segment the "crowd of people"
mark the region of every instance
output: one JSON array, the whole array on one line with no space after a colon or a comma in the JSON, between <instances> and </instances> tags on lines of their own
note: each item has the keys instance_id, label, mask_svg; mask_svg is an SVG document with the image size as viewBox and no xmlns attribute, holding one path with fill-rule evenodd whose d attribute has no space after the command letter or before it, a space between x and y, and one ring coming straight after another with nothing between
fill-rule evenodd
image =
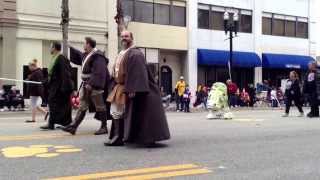
<instances>
[{"instance_id":1,"label":"crowd of people","mask_svg":"<svg viewBox=\"0 0 320 180\"><path fill-rule=\"evenodd\" d=\"M0 82L0 112L7 111L23 111L25 110L25 106L24 99L19 89L18 89L14 86L2 86Z\"/></svg>"},{"instance_id":2,"label":"crowd of people","mask_svg":"<svg viewBox=\"0 0 320 180\"><path fill-rule=\"evenodd\" d=\"M281 87L272 86L270 80L264 80L262 84L258 83L256 89L252 83L241 89L236 84L230 80L226 81L228 96L229 106L234 108L239 107L254 107L258 102L262 102L266 103L268 107L279 107L284 104L285 108L285 112L283 117L288 117L291 106L294 105L298 108L300 118L304 116L303 105L308 104L311 110L307 115L307 117L319 117L319 109L318 96L320 93L320 72L318 71L316 62L310 62L309 66L309 70L303 81L299 81L299 74L295 71L291 71L285 83L284 91ZM182 76L177 83L175 91L176 95L176 108L177 112L183 111L185 112L189 112L191 93ZM196 97L192 107L197 107L202 106L207 110L207 101L210 88L199 84L197 91L195 93Z\"/></svg>"},{"instance_id":3,"label":"crowd of people","mask_svg":"<svg viewBox=\"0 0 320 180\"><path fill-rule=\"evenodd\" d=\"M308 69L309 68L308 72L303 81L300 81L298 75L295 71L291 71L289 77L290 78L286 81L285 94L285 100L286 108L285 113L282 117L288 117L289 115L290 108L292 105L292 101L300 113L299 116L302 117L304 116L303 107L302 109L304 103L305 98L306 100L310 106L310 112L306 116L310 118L319 117L319 105L320 83L320 78L319 80L320 74L316 62L311 62L310 61Z\"/></svg>"},{"instance_id":4,"label":"crowd of people","mask_svg":"<svg viewBox=\"0 0 320 180\"><path fill-rule=\"evenodd\" d=\"M283 91L280 87L272 86L270 80L265 80L261 83L257 84L255 88L253 84L249 84L245 87L241 89L236 83L228 79L225 83L227 85L229 106L232 108L243 107L252 107L259 106L262 102L266 104L266 106L275 108L284 105L292 106L292 103L288 105L287 100L289 99L293 101L296 100L295 105L298 101L294 98L294 100L287 91ZM192 98L192 94L195 94L195 99L192 105L195 108L203 108L207 110L207 105L208 95L211 89L211 87L200 84L197 89L195 93L192 93L189 88L185 81L183 76L181 76L179 81L176 84L175 90L172 94L168 94L164 92L163 87L160 88L163 104L164 102L164 107L168 107L171 102L175 101L176 105L176 112L190 112L190 105ZM304 98L301 98L301 103L304 104L305 103ZM296 74L294 76L298 76L296 72L291 72ZM293 75L289 75L290 78ZM297 93L295 96L299 96Z\"/></svg>"},{"instance_id":5,"label":"crowd of people","mask_svg":"<svg viewBox=\"0 0 320 180\"><path fill-rule=\"evenodd\" d=\"M255 97L256 93L256 89L252 85L248 85L248 88L243 88L240 92L240 90L236 84L230 80L226 80L226 84L228 88L228 95L229 103L230 107L253 107L256 99ZM192 93L189 88L185 81L183 76L181 76L179 81L176 84L175 90L172 94L174 96L164 94L163 98L166 102L170 101L167 99L175 100L176 104L176 112L190 112L190 105L192 97ZM207 110L207 105L208 95L211 87L200 84L197 88L196 92L194 93L195 97L195 100L192 105L195 108L203 108Z\"/></svg>"}]
</instances>

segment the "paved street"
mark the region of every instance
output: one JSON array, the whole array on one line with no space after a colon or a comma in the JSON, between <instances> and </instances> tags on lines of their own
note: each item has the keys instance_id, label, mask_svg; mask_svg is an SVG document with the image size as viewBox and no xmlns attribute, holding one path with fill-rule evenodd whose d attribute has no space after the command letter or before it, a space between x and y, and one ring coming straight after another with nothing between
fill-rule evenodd
<instances>
[{"instance_id":1,"label":"paved street","mask_svg":"<svg viewBox=\"0 0 320 180\"><path fill-rule=\"evenodd\" d=\"M318 142L320 138L320 119L297 118L297 111L292 111L292 116L288 118L281 118L282 111L276 110L243 110L235 112L236 119L230 121L224 120L205 120L206 113L168 113L172 139L167 142L163 142L160 147L151 149L136 146L122 147L104 147L103 143L106 137L91 135L100 124L90 118L81 125L78 136L71 136L58 130L51 132L40 131L38 127L44 123L28 124L23 123L26 118L26 114L19 113L15 114L0 114L0 147L1 151L0 158L1 169L0 174L1 180L32 179L130 179L154 179L158 178L167 179L231 180L240 179L264 180L277 179L281 180L320 179L320 146Z\"/></svg>"}]
</instances>

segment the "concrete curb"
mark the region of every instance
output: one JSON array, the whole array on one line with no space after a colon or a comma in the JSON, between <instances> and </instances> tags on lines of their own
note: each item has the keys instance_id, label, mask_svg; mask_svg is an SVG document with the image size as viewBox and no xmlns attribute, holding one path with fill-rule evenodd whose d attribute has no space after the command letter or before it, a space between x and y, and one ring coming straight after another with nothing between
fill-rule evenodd
<instances>
[{"instance_id":1,"label":"concrete curb","mask_svg":"<svg viewBox=\"0 0 320 180\"><path fill-rule=\"evenodd\" d=\"M231 108L231 111L237 112L238 111L249 111L247 110L260 111L270 110L281 111L285 109L283 108L279 108L261 107L248 108L246 107L240 107L236 108ZM29 110L25 110L27 111L10 111L0 112L0 116L3 115L12 115L16 114L23 115L23 114L27 115L31 114L31 111ZM191 108L190 110L191 112L195 112L199 113L202 112L206 112L208 111L202 108ZM176 108L175 107L171 107L164 110L167 112L176 112Z\"/></svg>"},{"instance_id":2,"label":"concrete curb","mask_svg":"<svg viewBox=\"0 0 320 180\"><path fill-rule=\"evenodd\" d=\"M256 111L261 111L270 110L281 111L285 109L281 107L282 108L278 108L264 107L238 107L236 108L231 108L231 111L236 111L234 112L241 111L247 111L251 110ZM206 112L208 111L202 108L191 108L190 111L193 112ZM166 109L166 112L176 112L176 108L174 107L170 107Z\"/></svg>"}]
</instances>

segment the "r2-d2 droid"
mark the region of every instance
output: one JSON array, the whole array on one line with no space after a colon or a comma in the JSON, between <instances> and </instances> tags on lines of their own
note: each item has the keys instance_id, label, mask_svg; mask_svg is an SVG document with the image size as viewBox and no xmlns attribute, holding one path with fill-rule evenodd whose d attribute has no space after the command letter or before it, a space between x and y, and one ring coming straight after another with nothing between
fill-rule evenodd
<instances>
[{"instance_id":1,"label":"r2-d2 droid","mask_svg":"<svg viewBox=\"0 0 320 180\"><path fill-rule=\"evenodd\" d=\"M213 84L208 96L208 98L207 105L209 110L209 114L207 115L207 119L231 119L233 118L233 114L230 111L230 107L229 109L228 102L227 87L224 83L218 82Z\"/></svg>"}]
</instances>

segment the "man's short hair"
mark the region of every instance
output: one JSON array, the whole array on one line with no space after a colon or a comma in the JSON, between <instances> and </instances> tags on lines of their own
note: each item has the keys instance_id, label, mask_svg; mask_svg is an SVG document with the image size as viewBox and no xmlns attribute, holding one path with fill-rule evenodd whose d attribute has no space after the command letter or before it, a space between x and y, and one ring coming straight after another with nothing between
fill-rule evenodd
<instances>
[{"instance_id":1,"label":"man's short hair","mask_svg":"<svg viewBox=\"0 0 320 180\"><path fill-rule=\"evenodd\" d=\"M93 48L97 47L96 46L96 41L90 37L86 37L85 39L86 43L87 43Z\"/></svg>"},{"instance_id":2,"label":"man's short hair","mask_svg":"<svg viewBox=\"0 0 320 180\"><path fill-rule=\"evenodd\" d=\"M52 48L53 48L58 51L61 51L61 43L56 41L52 43Z\"/></svg>"},{"instance_id":3,"label":"man's short hair","mask_svg":"<svg viewBox=\"0 0 320 180\"><path fill-rule=\"evenodd\" d=\"M132 40L134 40L134 37L132 32L127 30L125 30L120 33L127 32L128 32Z\"/></svg>"}]
</instances>

